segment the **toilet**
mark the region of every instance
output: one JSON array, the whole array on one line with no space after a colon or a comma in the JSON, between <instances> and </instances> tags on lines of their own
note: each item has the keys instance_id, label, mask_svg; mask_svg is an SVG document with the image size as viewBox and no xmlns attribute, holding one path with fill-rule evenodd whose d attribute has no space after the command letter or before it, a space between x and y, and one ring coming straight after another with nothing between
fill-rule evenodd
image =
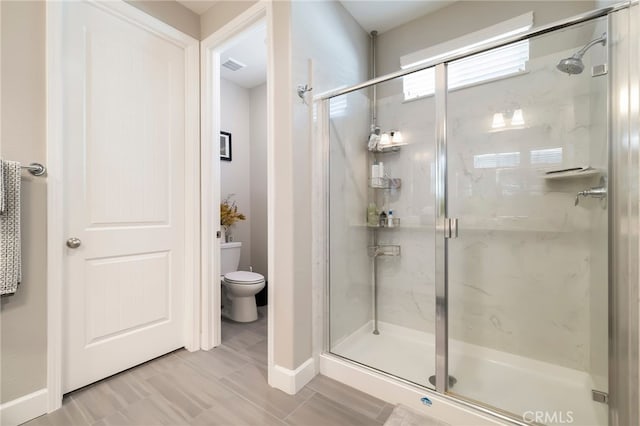
<instances>
[{"instance_id":1,"label":"toilet","mask_svg":"<svg viewBox=\"0 0 640 426\"><path fill-rule=\"evenodd\" d=\"M245 271L238 271L242 242L231 242L229 243L221 243L221 274L222 296L222 315L234 321L241 322L251 322L258 319L255 295L265 287L265 277L257 273Z\"/></svg>"}]
</instances>

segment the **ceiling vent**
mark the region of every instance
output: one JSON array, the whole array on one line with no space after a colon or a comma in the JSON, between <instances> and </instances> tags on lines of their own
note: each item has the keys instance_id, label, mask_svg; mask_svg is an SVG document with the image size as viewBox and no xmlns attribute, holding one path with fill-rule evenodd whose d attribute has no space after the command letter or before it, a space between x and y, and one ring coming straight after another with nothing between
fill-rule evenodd
<instances>
[{"instance_id":1,"label":"ceiling vent","mask_svg":"<svg viewBox=\"0 0 640 426\"><path fill-rule=\"evenodd\" d=\"M228 60L223 63L222 62L222 66L232 71L236 71L238 70L246 67L246 65L232 58L229 58Z\"/></svg>"}]
</instances>

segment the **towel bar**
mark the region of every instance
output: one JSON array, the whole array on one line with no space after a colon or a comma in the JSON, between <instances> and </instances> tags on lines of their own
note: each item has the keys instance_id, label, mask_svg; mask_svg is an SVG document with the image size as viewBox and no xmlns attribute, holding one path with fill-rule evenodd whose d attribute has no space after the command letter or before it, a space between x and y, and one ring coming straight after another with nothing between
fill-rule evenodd
<instances>
[{"instance_id":1,"label":"towel bar","mask_svg":"<svg viewBox=\"0 0 640 426\"><path fill-rule=\"evenodd\" d=\"M46 172L46 167L39 163L32 163L28 166L21 166L22 169L25 169L29 171L32 175L37 176L41 176L45 174Z\"/></svg>"}]
</instances>

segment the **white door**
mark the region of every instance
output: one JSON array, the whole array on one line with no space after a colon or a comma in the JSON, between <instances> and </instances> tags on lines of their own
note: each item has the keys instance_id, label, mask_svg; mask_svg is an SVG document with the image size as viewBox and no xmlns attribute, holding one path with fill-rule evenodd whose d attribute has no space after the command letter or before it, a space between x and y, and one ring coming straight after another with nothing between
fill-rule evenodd
<instances>
[{"instance_id":1,"label":"white door","mask_svg":"<svg viewBox=\"0 0 640 426\"><path fill-rule=\"evenodd\" d=\"M77 238L80 247L72 248L74 240L62 241L65 246L63 391L68 392L181 347L185 346L185 193L185 49L147 29L95 4L70 2L63 6L62 66L65 221L65 238Z\"/></svg>"}]
</instances>

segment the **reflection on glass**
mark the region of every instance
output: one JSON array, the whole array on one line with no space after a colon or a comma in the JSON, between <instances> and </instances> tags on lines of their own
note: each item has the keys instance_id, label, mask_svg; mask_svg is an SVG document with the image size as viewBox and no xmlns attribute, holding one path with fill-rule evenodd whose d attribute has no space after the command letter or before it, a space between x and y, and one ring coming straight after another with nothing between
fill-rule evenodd
<instances>
[{"instance_id":1,"label":"reflection on glass","mask_svg":"<svg viewBox=\"0 0 640 426\"><path fill-rule=\"evenodd\" d=\"M513 116L510 122L511 126L524 126L525 123L522 109L519 108L514 111Z\"/></svg>"}]
</instances>

